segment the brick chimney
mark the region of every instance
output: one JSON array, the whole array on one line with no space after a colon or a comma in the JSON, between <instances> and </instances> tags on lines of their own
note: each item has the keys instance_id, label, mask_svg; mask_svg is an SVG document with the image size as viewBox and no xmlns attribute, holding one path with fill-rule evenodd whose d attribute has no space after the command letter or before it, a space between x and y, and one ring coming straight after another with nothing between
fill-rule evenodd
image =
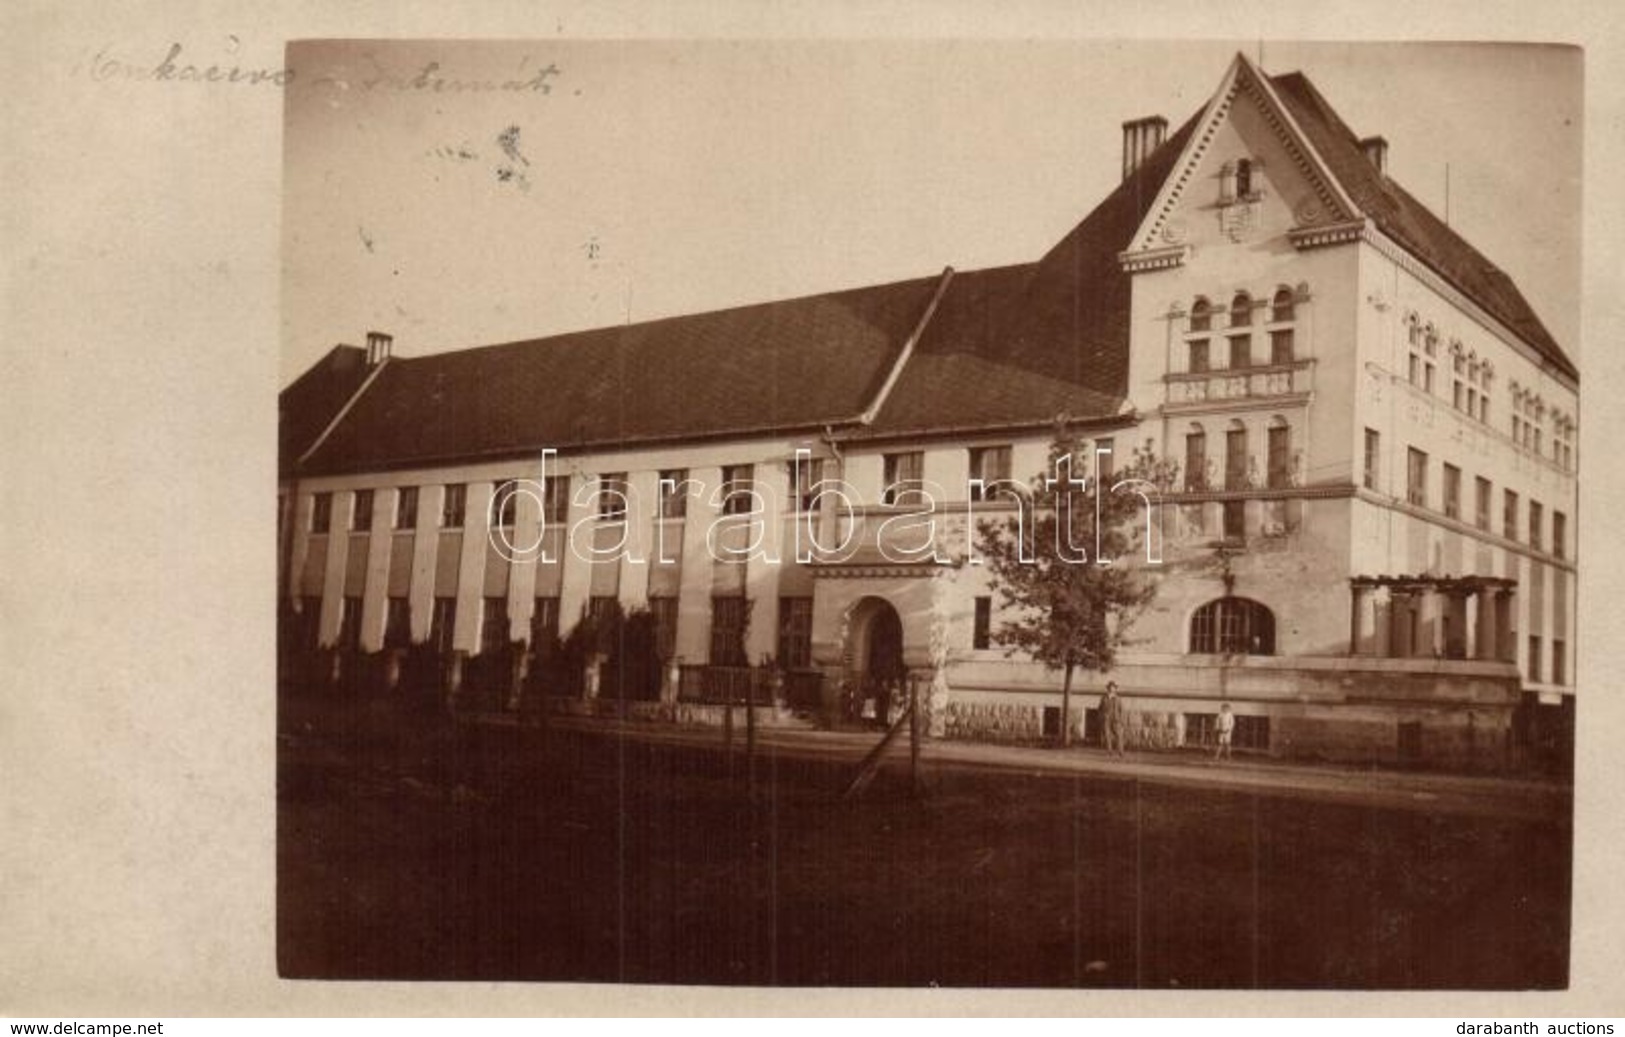
<instances>
[{"instance_id":1,"label":"brick chimney","mask_svg":"<svg viewBox=\"0 0 1625 1037\"><path fill-rule=\"evenodd\" d=\"M367 336L367 348L366 352L367 366L372 367L378 365L390 356L393 338L390 334L377 331L368 331Z\"/></svg>"},{"instance_id":2,"label":"brick chimney","mask_svg":"<svg viewBox=\"0 0 1625 1037\"><path fill-rule=\"evenodd\" d=\"M1164 141L1169 121L1160 116L1148 116L1123 123L1122 177L1125 181Z\"/></svg>"},{"instance_id":3,"label":"brick chimney","mask_svg":"<svg viewBox=\"0 0 1625 1037\"><path fill-rule=\"evenodd\" d=\"M1371 136L1360 140L1359 145L1366 157L1380 174L1386 174L1386 162L1388 143L1382 136Z\"/></svg>"}]
</instances>

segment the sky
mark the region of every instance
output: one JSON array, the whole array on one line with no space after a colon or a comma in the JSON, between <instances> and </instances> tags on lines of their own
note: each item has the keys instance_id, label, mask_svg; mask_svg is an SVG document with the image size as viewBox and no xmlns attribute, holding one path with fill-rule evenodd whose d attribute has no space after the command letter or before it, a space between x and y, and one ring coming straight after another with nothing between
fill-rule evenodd
<instances>
[{"instance_id":1,"label":"sky","mask_svg":"<svg viewBox=\"0 0 1625 1037\"><path fill-rule=\"evenodd\" d=\"M1176 126L1206 102L1239 49L1274 73L1303 70L1356 132L1389 140L1389 174L1442 216L1455 228L1513 277L1566 351L1579 358L1582 61L1575 48L1464 44L1305 44L1277 42L999 42L571 41L543 39L493 42L304 42L289 47L297 84L285 92L281 383L286 384L339 341L359 345L370 328L394 334L396 355L418 355L922 276L1034 260L1078 222L1119 180L1122 121L1159 113ZM526 89L473 91L470 85L505 81Z\"/></svg>"}]
</instances>

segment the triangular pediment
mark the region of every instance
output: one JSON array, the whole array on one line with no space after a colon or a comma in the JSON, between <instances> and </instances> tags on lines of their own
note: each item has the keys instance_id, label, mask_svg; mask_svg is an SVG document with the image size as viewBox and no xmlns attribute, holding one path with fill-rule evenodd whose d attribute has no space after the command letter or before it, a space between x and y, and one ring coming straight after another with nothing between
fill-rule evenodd
<instances>
[{"instance_id":1,"label":"triangular pediment","mask_svg":"<svg viewBox=\"0 0 1625 1037\"><path fill-rule=\"evenodd\" d=\"M1268 150L1272 156L1268 176L1277 185L1290 183L1293 197L1289 219L1292 230L1306 230L1341 225L1364 219L1360 207L1338 181L1294 119L1268 79L1252 62L1238 53L1122 255L1128 263L1140 256L1182 248L1186 238L1184 223L1191 209L1211 208L1211 200L1198 196L1215 178L1215 152L1243 121L1248 135L1257 138L1267 135L1268 141L1259 140L1259 150Z\"/></svg>"}]
</instances>

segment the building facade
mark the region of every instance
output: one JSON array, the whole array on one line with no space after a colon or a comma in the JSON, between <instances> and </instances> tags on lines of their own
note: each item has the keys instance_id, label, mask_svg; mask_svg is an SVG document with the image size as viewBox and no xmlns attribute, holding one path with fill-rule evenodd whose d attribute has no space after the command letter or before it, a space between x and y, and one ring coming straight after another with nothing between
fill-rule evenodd
<instances>
[{"instance_id":1,"label":"building facade","mask_svg":"<svg viewBox=\"0 0 1625 1037\"><path fill-rule=\"evenodd\" d=\"M1115 670L1140 745L1201 744L1222 700L1239 714L1238 744L1281 755L1511 768L1573 718L1578 372L1507 277L1388 177L1382 138L1357 138L1301 73L1270 76L1238 55L1207 104L1173 132L1155 116L1124 124L1122 184L1036 262L420 358L392 357L389 337L373 334L365 351L341 347L284 393L280 571L286 648L352 658L417 648L460 662L507 653L529 661L587 616L648 610L668 670L647 711L689 719L771 670L776 698L824 723L912 687L936 737L1037 739L1060 728L1060 676L998 646L999 602L973 552L974 524L1010 513L1011 498L977 485L1040 475L1058 423L1117 466L1145 450L1178 466L1155 500L1157 594ZM1071 722L1082 727L1106 674L1086 674ZM600 687L598 673L568 695L587 701Z\"/></svg>"}]
</instances>

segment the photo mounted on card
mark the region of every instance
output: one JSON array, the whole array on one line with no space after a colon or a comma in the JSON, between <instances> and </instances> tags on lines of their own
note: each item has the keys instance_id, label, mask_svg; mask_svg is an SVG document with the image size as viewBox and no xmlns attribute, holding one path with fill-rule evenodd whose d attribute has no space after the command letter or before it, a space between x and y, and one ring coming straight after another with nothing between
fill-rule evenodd
<instances>
[{"instance_id":1,"label":"photo mounted on card","mask_svg":"<svg viewBox=\"0 0 1625 1037\"><path fill-rule=\"evenodd\" d=\"M284 978L563 981L741 986L1515 990L1569 985L1575 677L1581 75L1578 49L1534 46L1148 42L598 42L519 39L493 42L311 40L287 48L277 593L277 960Z\"/></svg>"}]
</instances>

